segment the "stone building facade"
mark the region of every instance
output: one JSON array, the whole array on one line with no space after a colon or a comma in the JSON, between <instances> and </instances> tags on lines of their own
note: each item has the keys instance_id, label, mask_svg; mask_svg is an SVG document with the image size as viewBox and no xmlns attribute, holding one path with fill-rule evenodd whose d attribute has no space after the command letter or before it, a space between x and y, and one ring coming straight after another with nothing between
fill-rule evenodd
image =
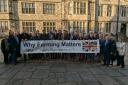
<instances>
[{"instance_id":1,"label":"stone building facade","mask_svg":"<svg viewBox=\"0 0 128 85\"><path fill-rule=\"evenodd\" d=\"M59 30L63 30L65 29L70 31L76 31L80 33L86 33L90 31L103 32L113 33L116 34L117 30L117 26L118 28L118 32L122 32L124 34L128 37L128 0L0 0L0 33L7 33L9 29L10 30L13 30L22 32L24 30L28 32L35 32L35 30L39 30L41 33L43 29L44 30L47 32L50 30L55 30L53 29ZM118 22L118 27L117 25ZM119 15L118 13L119 11Z\"/></svg>"}]
</instances>

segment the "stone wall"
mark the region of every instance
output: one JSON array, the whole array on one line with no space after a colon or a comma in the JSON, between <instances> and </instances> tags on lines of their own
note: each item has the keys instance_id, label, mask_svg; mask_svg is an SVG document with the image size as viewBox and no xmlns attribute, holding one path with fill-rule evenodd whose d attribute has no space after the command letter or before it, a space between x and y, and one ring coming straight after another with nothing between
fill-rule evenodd
<instances>
[{"instance_id":1,"label":"stone wall","mask_svg":"<svg viewBox=\"0 0 128 85\"><path fill-rule=\"evenodd\" d=\"M4 59L3 56L2 52L1 51L1 38L0 40L0 63L2 63Z\"/></svg>"}]
</instances>

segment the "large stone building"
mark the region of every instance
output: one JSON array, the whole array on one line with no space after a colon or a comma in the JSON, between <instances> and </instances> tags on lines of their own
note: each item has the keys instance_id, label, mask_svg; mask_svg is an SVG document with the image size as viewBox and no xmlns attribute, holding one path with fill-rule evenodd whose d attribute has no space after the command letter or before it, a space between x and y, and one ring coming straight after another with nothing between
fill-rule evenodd
<instances>
[{"instance_id":1,"label":"large stone building","mask_svg":"<svg viewBox=\"0 0 128 85\"><path fill-rule=\"evenodd\" d=\"M66 29L70 31L84 32L85 33L89 32L90 30L95 31L103 32L107 32L116 34L118 28L118 32L121 32L127 36L128 36L128 0L0 0L0 32L3 33L7 33L9 29L22 32L24 30L26 30L28 32L34 32L35 30L39 30L41 33L43 29L44 30L47 32L50 30L59 29L63 30ZM117 25L118 22L118 26Z\"/></svg>"}]
</instances>

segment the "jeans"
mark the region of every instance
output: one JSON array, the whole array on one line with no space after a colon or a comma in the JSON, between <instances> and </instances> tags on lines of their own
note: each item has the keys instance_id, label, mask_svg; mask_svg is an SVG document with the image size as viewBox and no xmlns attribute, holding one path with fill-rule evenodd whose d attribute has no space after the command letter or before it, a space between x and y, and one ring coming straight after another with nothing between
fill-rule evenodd
<instances>
[{"instance_id":1,"label":"jeans","mask_svg":"<svg viewBox=\"0 0 128 85\"><path fill-rule=\"evenodd\" d=\"M108 65L109 67L110 61L110 55L108 53L104 55L104 65Z\"/></svg>"}]
</instances>

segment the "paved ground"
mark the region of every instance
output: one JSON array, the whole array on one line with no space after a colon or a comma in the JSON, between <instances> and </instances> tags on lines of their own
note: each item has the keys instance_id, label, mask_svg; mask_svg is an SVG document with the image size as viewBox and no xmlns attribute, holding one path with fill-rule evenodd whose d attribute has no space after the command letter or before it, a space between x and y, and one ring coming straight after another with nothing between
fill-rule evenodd
<instances>
[{"instance_id":1,"label":"paved ground","mask_svg":"<svg viewBox=\"0 0 128 85\"><path fill-rule=\"evenodd\" d=\"M12 65L6 66L2 64L0 66L0 85L128 85L128 67L127 65L125 69L123 69L115 67L104 67L100 65L89 65L82 63L75 63L71 62L61 61L57 60L59 61L53 61L41 63L28 63L24 64Z\"/></svg>"}]
</instances>

